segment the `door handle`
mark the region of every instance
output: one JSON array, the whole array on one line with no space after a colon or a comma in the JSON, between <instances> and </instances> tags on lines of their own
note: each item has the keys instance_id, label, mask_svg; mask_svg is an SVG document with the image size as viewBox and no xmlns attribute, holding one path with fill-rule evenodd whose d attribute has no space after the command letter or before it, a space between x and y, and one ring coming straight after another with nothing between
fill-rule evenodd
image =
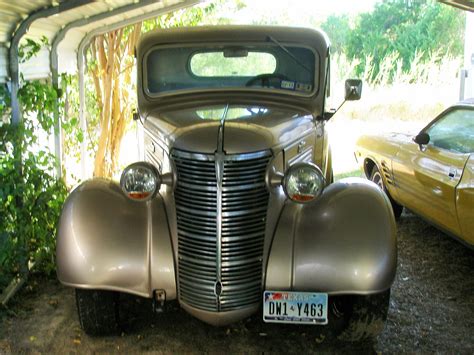
<instances>
[{"instance_id":1,"label":"door handle","mask_svg":"<svg viewBox=\"0 0 474 355\"><path fill-rule=\"evenodd\" d=\"M457 173L457 170L453 168L452 167L449 171L448 177L449 176L451 178L455 178Z\"/></svg>"}]
</instances>

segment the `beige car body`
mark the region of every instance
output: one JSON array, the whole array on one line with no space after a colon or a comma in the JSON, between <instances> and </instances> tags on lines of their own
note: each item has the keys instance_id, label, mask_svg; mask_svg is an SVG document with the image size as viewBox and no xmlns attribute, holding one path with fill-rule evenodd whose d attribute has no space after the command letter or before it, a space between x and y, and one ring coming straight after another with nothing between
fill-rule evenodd
<instances>
[{"instance_id":1,"label":"beige car body","mask_svg":"<svg viewBox=\"0 0 474 355\"><path fill-rule=\"evenodd\" d=\"M324 34L314 30L271 27L231 27L160 31L144 36L138 47L138 98L140 115L144 121L146 160L158 167L162 173L170 172L174 177L174 186L163 185L155 198L147 202L134 202L125 196L117 182L95 179L84 182L70 194L65 204L60 222L57 248L58 278L66 285L78 288L113 290L151 298L158 292L168 301L177 299L185 310L203 321L217 325L235 322L256 312L262 304L262 291L267 290L319 291L334 295L354 294L367 295L381 292L390 288L395 276L397 257L395 223L388 199L373 183L355 178L331 183L332 170L328 138L323 117L328 74L329 44ZM182 218L176 217L179 211L185 210L183 173L187 167L179 165L181 160L196 159L203 164L207 161L218 164L219 158L228 164L242 158L265 160L262 194L269 197L262 220L262 247L256 260L257 292L252 302L226 310L211 310L191 304L193 295L186 293L190 286L201 289L181 273L190 272L182 265L187 246L180 237ZM171 43L178 46L189 43L238 42L264 42L269 35L283 43L297 43L313 49L319 58L317 80L319 89L310 96L303 97L256 89L191 91L178 95L152 97L147 93L143 73L144 58L151 48ZM324 173L328 185L315 203L305 205L297 204L288 200L277 180L293 164L300 161L315 162ZM210 121L199 119L197 109L213 107L230 108L234 105L248 107L258 106L266 108L260 115L226 121ZM215 261L218 273L225 272L225 256ZM232 291L223 283L223 296ZM240 292L245 292L245 284L238 284ZM218 213L217 226L224 224Z\"/></svg>"},{"instance_id":2,"label":"beige car body","mask_svg":"<svg viewBox=\"0 0 474 355\"><path fill-rule=\"evenodd\" d=\"M355 155L368 179L375 165L381 173L385 187L392 199L399 204L408 208L424 218L442 230L469 246L474 248L474 219L472 215L474 204L474 153L462 153L438 147L430 142L426 145L418 145L411 134L390 133L385 135L373 136L363 136L357 141ZM427 131L432 125L456 109L472 110L474 115L474 103L470 100L453 106L444 111L424 128L420 133Z\"/></svg>"}]
</instances>

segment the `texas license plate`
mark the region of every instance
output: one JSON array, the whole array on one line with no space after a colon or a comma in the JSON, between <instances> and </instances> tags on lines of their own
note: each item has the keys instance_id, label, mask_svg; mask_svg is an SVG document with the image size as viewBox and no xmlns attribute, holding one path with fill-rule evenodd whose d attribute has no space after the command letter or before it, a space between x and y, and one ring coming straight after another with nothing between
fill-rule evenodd
<instances>
[{"instance_id":1,"label":"texas license plate","mask_svg":"<svg viewBox=\"0 0 474 355\"><path fill-rule=\"evenodd\" d=\"M279 291L264 291L263 298L264 303L263 308L263 319L265 322L284 323L313 324L323 325L328 323L327 317L328 297L326 293L301 292Z\"/></svg>"}]
</instances>

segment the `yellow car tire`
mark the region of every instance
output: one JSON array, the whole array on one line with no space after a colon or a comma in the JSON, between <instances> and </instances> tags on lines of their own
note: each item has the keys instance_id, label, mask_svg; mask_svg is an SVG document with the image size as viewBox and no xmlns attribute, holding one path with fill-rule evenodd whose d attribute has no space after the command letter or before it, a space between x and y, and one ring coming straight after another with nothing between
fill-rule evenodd
<instances>
[{"instance_id":1,"label":"yellow car tire","mask_svg":"<svg viewBox=\"0 0 474 355\"><path fill-rule=\"evenodd\" d=\"M385 186L382 175L377 166L374 166L370 175L369 179L380 187L385 193L389 198L395 218L395 219L399 219L403 211L403 206L399 204L395 201L393 200Z\"/></svg>"}]
</instances>

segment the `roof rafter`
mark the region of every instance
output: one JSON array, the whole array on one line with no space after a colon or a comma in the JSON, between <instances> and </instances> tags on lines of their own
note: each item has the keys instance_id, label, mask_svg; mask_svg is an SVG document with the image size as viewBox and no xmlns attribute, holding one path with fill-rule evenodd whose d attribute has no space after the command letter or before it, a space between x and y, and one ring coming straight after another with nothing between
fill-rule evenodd
<instances>
[{"instance_id":1,"label":"roof rafter","mask_svg":"<svg viewBox=\"0 0 474 355\"><path fill-rule=\"evenodd\" d=\"M60 3L59 5L53 6L38 10L32 13L24 20L23 20L12 34L11 37L9 52L9 69L12 87L11 86L12 118L13 124L18 124L20 120L20 111L17 97L19 85L19 66L18 49L21 38L25 35L32 23L40 18L44 18L88 4L96 0L70 0Z\"/></svg>"}]
</instances>

